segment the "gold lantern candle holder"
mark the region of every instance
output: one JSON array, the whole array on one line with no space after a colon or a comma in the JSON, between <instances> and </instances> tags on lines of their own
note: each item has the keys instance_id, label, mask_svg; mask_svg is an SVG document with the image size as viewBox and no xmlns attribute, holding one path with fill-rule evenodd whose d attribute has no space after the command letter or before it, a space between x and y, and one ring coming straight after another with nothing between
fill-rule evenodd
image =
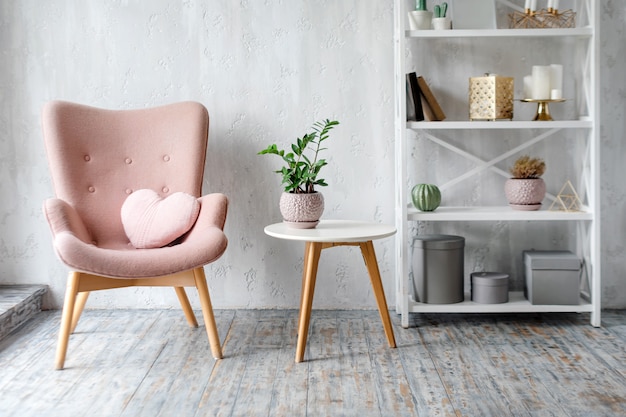
<instances>
[{"instance_id":1,"label":"gold lantern candle holder","mask_svg":"<svg viewBox=\"0 0 626 417\"><path fill-rule=\"evenodd\" d=\"M505 77L487 73L481 77L471 77L469 80L469 119L473 121L476 120L492 120L507 119L511 120L513 117L514 77Z\"/></svg>"}]
</instances>

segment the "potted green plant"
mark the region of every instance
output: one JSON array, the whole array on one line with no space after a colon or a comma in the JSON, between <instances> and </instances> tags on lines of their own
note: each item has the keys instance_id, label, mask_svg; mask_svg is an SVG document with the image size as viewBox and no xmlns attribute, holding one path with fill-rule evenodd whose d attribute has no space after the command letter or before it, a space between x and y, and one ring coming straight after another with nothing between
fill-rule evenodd
<instances>
[{"instance_id":1,"label":"potted green plant","mask_svg":"<svg viewBox=\"0 0 626 417\"><path fill-rule=\"evenodd\" d=\"M541 177L544 173L546 169L546 163L540 158L532 158L528 155L524 155L517 159L509 171L513 177L505 181L505 194L510 206L514 209L519 210L537 210L541 207L541 203L546 194L546 186L544 181Z\"/></svg>"},{"instance_id":2,"label":"potted green plant","mask_svg":"<svg viewBox=\"0 0 626 417\"><path fill-rule=\"evenodd\" d=\"M328 186L324 179L318 177L322 168L327 165L327 161L320 157L320 152L328 148L323 147L323 142L329 138L330 132L340 122L327 119L322 121L314 122L311 133L306 133L291 144L291 151L286 151L278 148L276 144L271 145L257 154L273 154L281 157L285 165L275 172L281 174L284 191L281 196L279 205L283 220L291 226L299 228L312 228L317 225L324 209L324 202L323 195L315 190L316 186Z\"/></svg>"},{"instance_id":3,"label":"potted green plant","mask_svg":"<svg viewBox=\"0 0 626 417\"><path fill-rule=\"evenodd\" d=\"M431 24L433 13L429 11L428 12L426 0L416 0L416 6L415 10L409 11L408 14L409 26L410 30L418 30L431 29Z\"/></svg>"}]
</instances>

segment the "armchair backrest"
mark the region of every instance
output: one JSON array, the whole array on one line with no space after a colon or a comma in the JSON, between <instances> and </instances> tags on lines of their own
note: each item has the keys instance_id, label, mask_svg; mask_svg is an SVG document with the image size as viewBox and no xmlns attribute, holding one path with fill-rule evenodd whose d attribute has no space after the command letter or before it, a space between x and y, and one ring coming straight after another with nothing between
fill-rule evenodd
<instances>
[{"instance_id":1,"label":"armchair backrest","mask_svg":"<svg viewBox=\"0 0 626 417\"><path fill-rule=\"evenodd\" d=\"M108 110L62 101L53 101L46 105L43 112L43 133L56 197L65 201L74 207L83 221L93 241L103 247L114 247L127 240L122 224L120 214L121 207L128 195L135 190L146 188L156 191L163 197L181 191L197 196L201 195L208 136L209 118L207 110L202 104L194 102L176 103L152 108L132 110Z\"/></svg>"}]
</instances>

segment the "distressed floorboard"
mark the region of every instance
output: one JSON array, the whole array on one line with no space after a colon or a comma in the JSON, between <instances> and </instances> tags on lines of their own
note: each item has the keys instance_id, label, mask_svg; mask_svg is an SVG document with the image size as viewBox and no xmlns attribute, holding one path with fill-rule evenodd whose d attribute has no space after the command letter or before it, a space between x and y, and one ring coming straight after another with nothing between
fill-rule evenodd
<instances>
[{"instance_id":1,"label":"distressed floorboard","mask_svg":"<svg viewBox=\"0 0 626 417\"><path fill-rule=\"evenodd\" d=\"M250 349L247 356L246 366L243 372L242 379L232 412L232 416L266 416L272 400L273 382L276 375L281 347L285 336L286 321L284 315L276 316L272 314L258 316L253 336L249 344Z\"/></svg>"},{"instance_id":2,"label":"distressed floorboard","mask_svg":"<svg viewBox=\"0 0 626 417\"><path fill-rule=\"evenodd\" d=\"M224 358L216 363L198 407L196 416L232 416L241 385L246 383L243 378L246 367L251 353L255 351L254 346L254 338L259 316L249 311L237 311L227 334L223 347Z\"/></svg>"},{"instance_id":3,"label":"distressed floorboard","mask_svg":"<svg viewBox=\"0 0 626 417\"><path fill-rule=\"evenodd\" d=\"M340 372L342 401L345 409L351 411L345 415L366 416L380 416L380 405L376 393L375 377L370 370L370 361L366 330L363 316L357 318L345 317L340 313L337 318L338 336L339 345L338 368Z\"/></svg>"},{"instance_id":4,"label":"distressed floorboard","mask_svg":"<svg viewBox=\"0 0 626 417\"><path fill-rule=\"evenodd\" d=\"M194 415L215 363L211 353L205 328L202 322L200 312L194 312L199 320L199 328L191 328L187 323L181 311L168 311L166 315L162 315L159 319L160 323L169 326L170 330L164 335L159 326L152 326L146 339L152 340L154 344L163 347L152 365L127 404L122 415L136 417L145 416L149 417L179 415ZM228 323L232 314L221 314L217 312L216 319L220 336L228 331L228 325L219 325ZM171 396L171 392L178 392L179 395Z\"/></svg>"},{"instance_id":5,"label":"distressed floorboard","mask_svg":"<svg viewBox=\"0 0 626 417\"><path fill-rule=\"evenodd\" d=\"M590 327L588 314L411 314L411 329L402 329L398 315L391 314L398 348L389 349L377 311L313 311L304 363L295 364L298 313L294 310L216 310L216 321L223 344L224 360L213 360L204 327L190 328L180 310L87 310L70 340L65 371L54 371L53 366L61 312L42 312L0 342L0 416L8 416L210 416L445 416L626 416L626 311L603 312L603 328Z\"/></svg>"},{"instance_id":6,"label":"distressed floorboard","mask_svg":"<svg viewBox=\"0 0 626 417\"><path fill-rule=\"evenodd\" d=\"M337 312L314 312L311 317L308 342L305 354L305 362L300 364L308 367L308 382L307 415L316 416L327 416L329 410L335 410L338 416L351 411L346 409L343 399L341 372L339 361L339 337Z\"/></svg>"},{"instance_id":7,"label":"distressed floorboard","mask_svg":"<svg viewBox=\"0 0 626 417\"><path fill-rule=\"evenodd\" d=\"M537 374L541 376L545 386L549 386L549 391L558 398L568 397L569 401L563 402L560 407L570 416L585 416L595 413L602 415L626 415L626 389L614 390L624 384L624 378L619 371L604 366L604 361L600 361L593 351L579 342L580 329L574 338L571 334L572 323L567 320L560 320L556 318L548 318L545 325L540 327L545 338L542 343L536 342L531 343L530 348L524 352L525 360L533 360L539 364L536 368ZM542 340L537 337L530 337L532 341ZM596 331L599 338L600 332Z\"/></svg>"},{"instance_id":8,"label":"distressed floorboard","mask_svg":"<svg viewBox=\"0 0 626 417\"><path fill-rule=\"evenodd\" d=\"M191 343L184 336L175 344L181 347L181 351L178 355L182 356L187 355L177 376L173 378L169 390L165 393L160 412L151 416L167 417L176 415L185 416L193 416L197 410L203 394L207 386L216 362L212 355L205 328L201 318L201 311L196 312L200 327L192 330L198 332ZM235 314L234 310L215 310L215 317L222 346ZM148 403L155 401L154 395L164 396L160 392L153 395L146 395L144 401ZM162 369L153 366L150 373L158 376L162 374ZM171 393L179 393L172 396ZM135 398L139 398L136 393Z\"/></svg>"},{"instance_id":9,"label":"distressed floorboard","mask_svg":"<svg viewBox=\"0 0 626 417\"><path fill-rule=\"evenodd\" d=\"M267 416L279 416L302 417L306 416L307 409L308 383L308 363L295 363L295 354L297 335L297 330L298 316L297 311L289 310L285 318L285 324L284 337L281 344L278 356L278 364L272 385L272 392L270 405Z\"/></svg>"},{"instance_id":10,"label":"distressed floorboard","mask_svg":"<svg viewBox=\"0 0 626 417\"><path fill-rule=\"evenodd\" d=\"M394 381L398 376L406 378L406 383L399 383L395 386L390 387L386 384L381 386L382 392L390 392L385 398L385 403L397 404L401 402L405 404L407 415L431 416L436 417L450 417L455 415L455 411L438 373L434 362L419 333L415 327L404 329L394 321L394 330L396 338L398 360L386 359L394 364L379 366L383 362L377 358L373 358L374 369L380 368L379 372L390 374L385 378L378 378L387 381ZM371 341L372 347L378 346L379 356L388 357L389 353L379 348L385 336L380 335L375 339ZM416 316L412 316L411 321L413 326L423 324L416 321ZM373 331L370 331L370 338L377 334Z\"/></svg>"},{"instance_id":11,"label":"distressed floorboard","mask_svg":"<svg viewBox=\"0 0 626 417\"><path fill-rule=\"evenodd\" d=\"M72 369L86 368L87 370L57 406L68 410L68 416L71 412L73 404L80 400L89 399L85 415L120 415L145 377L146 373L153 365L167 344L167 338L159 336L158 327L163 320L163 316L167 312L144 310L138 310L131 319L120 323L115 315L105 321L106 327L100 328L94 333L80 333L84 340L78 348L68 353L67 369L61 372L68 372ZM169 323L170 331L176 331L175 326ZM110 388L105 390L95 390L99 386ZM182 320L176 324L181 325Z\"/></svg>"}]
</instances>

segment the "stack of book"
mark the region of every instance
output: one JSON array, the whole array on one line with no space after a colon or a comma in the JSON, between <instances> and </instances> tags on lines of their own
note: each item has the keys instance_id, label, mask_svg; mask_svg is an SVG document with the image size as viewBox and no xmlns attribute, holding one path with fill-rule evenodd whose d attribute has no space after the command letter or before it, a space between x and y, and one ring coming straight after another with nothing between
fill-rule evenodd
<instances>
[{"instance_id":1,"label":"stack of book","mask_svg":"<svg viewBox=\"0 0 626 417\"><path fill-rule=\"evenodd\" d=\"M445 114L425 80L422 76L417 76L415 72L411 72L406 75L407 101L407 121L441 121L446 118Z\"/></svg>"}]
</instances>

